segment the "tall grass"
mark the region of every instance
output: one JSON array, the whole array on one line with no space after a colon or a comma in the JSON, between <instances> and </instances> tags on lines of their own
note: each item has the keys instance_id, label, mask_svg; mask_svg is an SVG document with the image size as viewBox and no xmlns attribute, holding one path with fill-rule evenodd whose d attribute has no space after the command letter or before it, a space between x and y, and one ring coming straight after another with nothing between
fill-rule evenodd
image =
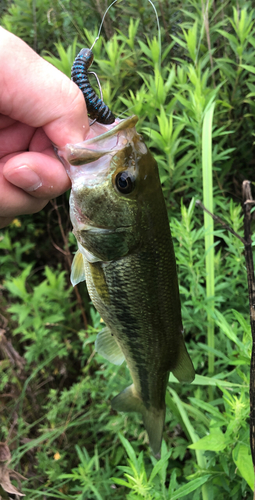
<instances>
[{"instance_id":1,"label":"tall grass","mask_svg":"<svg viewBox=\"0 0 255 500\"><path fill-rule=\"evenodd\" d=\"M214 331L214 321L213 316L214 306L215 284L214 268L215 264L214 237L214 222L211 216L206 212L204 212L205 247L206 281L206 294L208 311L207 316L207 340L209 349L208 356L208 369L209 375L213 375L214 371L214 355L213 350L215 346ZM203 187L203 202L205 207L213 214L213 181L212 158L212 125L215 103L212 103L205 112L203 123L202 140L202 165Z\"/></svg>"}]
</instances>

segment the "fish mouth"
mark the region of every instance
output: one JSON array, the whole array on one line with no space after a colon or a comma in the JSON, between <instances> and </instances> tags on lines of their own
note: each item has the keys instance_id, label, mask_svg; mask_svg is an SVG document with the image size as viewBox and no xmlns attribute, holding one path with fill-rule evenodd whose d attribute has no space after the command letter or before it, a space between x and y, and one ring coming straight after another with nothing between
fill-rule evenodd
<instances>
[{"instance_id":1,"label":"fish mouth","mask_svg":"<svg viewBox=\"0 0 255 500\"><path fill-rule=\"evenodd\" d=\"M92 226L89 228L85 229L87 232L92 233L107 234L114 233L123 232L132 227L133 226L125 226L112 229L110 228L104 228Z\"/></svg>"},{"instance_id":2,"label":"fish mouth","mask_svg":"<svg viewBox=\"0 0 255 500\"><path fill-rule=\"evenodd\" d=\"M133 227L132 225L127 226L123 226L115 228L109 228L97 226L93 226L88 224L79 224L79 225L76 230L81 231L85 231L91 233L103 234L107 234L123 232Z\"/></svg>"},{"instance_id":3,"label":"fish mouth","mask_svg":"<svg viewBox=\"0 0 255 500\"><path fill-rule=\"evenodd\" d=\"M108 139L120 131L135 127L135 126L138 121L138 117L135 115L133 115L128 117L121 120L116 118L115 122L111 125L105 126L100 125L99 130L94 126L95 131L93 131L93 125L87 140L82 143L89 147L91 144L94 149L94 145L103 141L106 139ZM105 150L105 155L107 152Z\"/></svg>"},{"instance_id":4,"label":"fish mouth","mask_svg":"<svg viewBox=\"0 0 255 500\"><path fill-rule=\"evenodd\" d=\"M86 165L94 162L110 155L114 155L127 141L125 134L128 135L128 129L132 130L135 126L138 120L138 116L134 115L133 116L120 120L115 121L113 126L98 124L92 125L88 138L83 142L75 144L66 144L65 148L58 149L57 154L59 158L63 162L69 176L72 177L70 170L70 166L74 166L74 167ZM124 137L122 133L122 139L120 133L125 131Z\"/></svg>"}]
</instances>

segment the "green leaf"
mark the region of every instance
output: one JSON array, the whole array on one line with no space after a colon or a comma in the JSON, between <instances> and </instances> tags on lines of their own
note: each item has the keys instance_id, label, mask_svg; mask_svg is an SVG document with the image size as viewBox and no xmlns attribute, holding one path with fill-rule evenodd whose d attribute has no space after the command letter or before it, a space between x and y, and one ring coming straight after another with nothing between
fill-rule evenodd
<instances>
[{"instance_id":1,"label":"green leaf","mask_svg":"<svg viewBox=\"0 0 255 500\"><path fill-rule=\"evenodd\" d=\"M132 488L132 486L127 482L119 478L113 477L109 478L116 484L130 488Z\"/></svg>"},{"instance_id":2,"label":"green leaf","mask_svg":"<svg viewBox=\"0 0 255 500\"><path fill-rule=\"evenodd\" d=\"M157 462L155 466L154 466L149 479L148 483L151 483L155 477L161 470L163 468L170 457L172 452L172 448L166 455Z\"/></svg>"},{"instance_id":3,"label":"green leaf","mask_svg":"<svg viewBox=\"0 0 255 500\"><path fill-rule=\"evenodd\" d=\"M228 39L231 44L232 48L234 47L235 48L239 45L238 43L238 39L233 35L229 33L226 31L220 30L218 30L216 31L224 37Z\"/></svg>"},{"instance_id":4,"label":"green leaf","mask_svg":"<svg viewBox=\"0 0 255 500\"><path fill-rule=\"evenodd\" d=\"M225 436L219 428L213 428L208 436L206 436L202 438L198 441L190 445L189 444L189 448L197 450L215 451L216 452L224 450L227 444L225 437Z\"/></svg>"},{"instance_id":5,"label":"green leaf","mask_svg":"<svg viewBox=\"0 0 255 500\"><path fill-rule=\"evenodd\" d=\"M227 380L222 380L216 377L210 377L199 375L196 374L195 378L191 385L195 385L208 386L208 385L212 386L235 387L241 387L244 385L225 381ZM169 379L169 383L180 383L174 376L171 372Z\"/></svg>"},{"instance_id":6,"label":"green leaf","mask_svg":"<svg viewBox=\"0 0 255 500\"><path fill-rule=\"evenodd\" d=\"M251 329L250 322L245 319L243 315L239 312L233 309L232 310L232 311L235 317L240 324L240 325L245 333L250 336L251 334Z\"/></svg>"},{"instance_id":7,"label":"green leaf","mask_svg":"<svg viewBox=\"0 0 255 500\"><path fill-rule=\"evenodd\" d=\"M213 416L214 418L215 419L219 421L220 420L222 421L222 425L228 423L228 421L224 415L219 411L218 407L213 406L213 405L202 400L197 398L191 397L189 399L192 405L193 408L195 405L199 407Z\"/></svg>"},{"instance_id":8,"label":"green leaf","mask_svg":"<svg viewBox=\"0 0 255 500\"><path fill-rule=\"evenodd\" d=\"M241 475L246 481L252 490L253 492L254 486L254 469L253 467L251 455L248 446L242 444L238 444L234 449L232 453L233 459Z\"/></svg>"},{"instance_id":9,"label":"green leaf","mask_svg":"<svg viewBox=\"0 0 255 500\"><path fill-rule=\"evenodd\" d=\"M215 311L216 319L217 317L216 321L215 321L229 339L235 343L240 349L240 351L244 351L244 347L242 342L237 336L234 332L233 329L232 325L229 325L229 324L224 316L219 311Z\"/></svg>"},{"instance_id":10,"label":"green leaf","mask_svg":"<svg viewBox=\"0 0 255 500\"><path fill-rule=\"evenodd\" d=\"M240 67L241 67L254 74L255 74L255 67L253 66L241 64Z\"/></svg>"},{"instance_id":11,"label":"green leaf","mask_svg":"<svg viewBox=\"0 0 255 500\"><path fill-rule=\"evenodd\" d=\"M171 500L178 500L182 498L200 487L207 482L211 475L210 476L209 474L202 477L193 480L186 484L187 485L182 486L175 491L171 496Z\"/></svg>"},{"instance_id":12,"label":"green leaf","mask_svg":"<svg viewBox=\"0 0 255 500\"><path fill-rule=\"evenodd\" d=\"M129 442L123 435L119 433L119 437L130 459L133 464L137 465L137 461L135 452L133 448Z\"/></svg>"}]
</instances>

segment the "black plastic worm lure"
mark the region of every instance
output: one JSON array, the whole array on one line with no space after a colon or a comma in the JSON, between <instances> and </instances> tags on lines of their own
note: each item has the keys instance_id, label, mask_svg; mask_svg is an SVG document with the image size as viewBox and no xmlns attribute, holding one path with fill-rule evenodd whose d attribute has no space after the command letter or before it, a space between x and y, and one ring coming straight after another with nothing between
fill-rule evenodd
<instances>
[{"instance_id":1,"label":"black plastic worm lure","mask_svg":"<svg viewBox=\"0 0 255 500\"><path fill-rule=\"evenodd\" d=\"M89 82L88 77L88 67L92 64L93 58L93 54L91 50L84 47L79 53L75 59L72 67L71 74L71 78L78 86L82 92L84 96L87 108L88 113L91 119L94 119L100 123L105 124L110 124L114 122L115 118L107 105L96 94L92 88Z\"/></svg>"}]
</instances>

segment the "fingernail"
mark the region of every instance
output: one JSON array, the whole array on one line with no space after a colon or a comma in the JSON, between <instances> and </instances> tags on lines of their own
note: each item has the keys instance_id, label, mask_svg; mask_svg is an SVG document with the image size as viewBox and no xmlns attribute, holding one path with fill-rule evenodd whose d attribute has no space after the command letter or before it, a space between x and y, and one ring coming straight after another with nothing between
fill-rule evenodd
<instances>
[{"instance_id":1,"label":"fingernail","mask_svg":"<svg viewBox=\"0 0 255 500\"><path fill-rule=\"evenodd\" d=\"M36 172L32 170L29 166L25 165L23 165L16 168L11 172L11 176L9 176L9 180L19 187L26 191L30 192L35 190L42 186L42 181L41 179Z\"/></svg>"}]
</instances>

